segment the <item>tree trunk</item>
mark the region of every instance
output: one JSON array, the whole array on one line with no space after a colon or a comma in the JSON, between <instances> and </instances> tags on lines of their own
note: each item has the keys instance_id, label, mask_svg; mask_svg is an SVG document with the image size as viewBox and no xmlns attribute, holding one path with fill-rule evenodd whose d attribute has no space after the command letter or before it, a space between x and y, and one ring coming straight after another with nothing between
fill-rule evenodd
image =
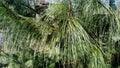
<instances>
[{"instance_id":1,"label":"tree trunk","mask_svg":"<svg viewBox=\"0 0 120 68\"><path fill-rule=\"evenodd\" d=\"M37 6L40 6L45 5L45 0L38 0ZM36 20L39 20L40 18L40 14L36 13ZM39 11L39 13L40 13L40 12Z\"/></svg>"},{"instance_id":2,"label":"tree trunk","mask_svg":"<svg viewBox=\"0 0 120 68\"><path fill-rule=\"evenodd\" d=\"M35 5L34 1L32 0L28 0L29 2L29 6L30 4L31 8L35 9ZM43 4L44 0L38 0L38 1L36 5L39 6L41 5L42 2ZM39 20L40 16L37 12L35 16L36 20Z\"/></svg>"},{"instance_id":3,"label":"tree trunk","mask_svg":"<svg viewBox=\"0 0 120 68\"><path fill-rule=\"evenodd\" d=\"M30 4L31 8L35 9L34 1L32 0L28 0L29 2L29 6Z\"/></svg>"}]
</instances>

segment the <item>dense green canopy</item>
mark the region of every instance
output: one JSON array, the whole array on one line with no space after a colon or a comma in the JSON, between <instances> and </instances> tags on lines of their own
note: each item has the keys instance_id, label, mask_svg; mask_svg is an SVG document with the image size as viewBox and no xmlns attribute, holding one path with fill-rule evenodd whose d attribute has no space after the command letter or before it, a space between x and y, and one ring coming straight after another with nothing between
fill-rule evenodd
<instances>
[{"instance_id":1,"label":"dense green canopy","mask_svg":"<svg viewBox=\"0 0 120 68\"><path fill-rule=\"evenodd\" d=\"M9 68L103 68L118 67L119 65L120 64L114 65L114 58L111 58L115 56L113 55L119 55L119 44L115 46L115 42L120 40L116 38L119 36L120 29L119 31L120 26L119 23L120 19L119 12L116 10L110 9L110 6L105 6L101 1L97 0L88 0L84 1L80 0L59 0L62 2L50 4L46 6L40 6L35 3L34 3L35 7L37 6L38 8L31 8L30 4L29 4L28 0L1 0L0 3L0 33L2 33L4 38L3 40L4 40L3 44L0 44L0 63L3 67L7 66ZM37 15L41 16L38 18L36 18L36 14ZM32 0L35 2L37 0Z\"/></svg>"}]
</instances>

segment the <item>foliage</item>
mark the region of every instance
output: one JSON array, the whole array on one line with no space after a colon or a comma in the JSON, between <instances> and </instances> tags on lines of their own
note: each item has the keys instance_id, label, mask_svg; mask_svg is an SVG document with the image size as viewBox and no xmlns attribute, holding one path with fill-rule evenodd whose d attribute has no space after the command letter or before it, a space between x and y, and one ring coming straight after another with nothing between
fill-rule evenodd
<instances>
[{"instance_id":1,"label":"foliage","mask_svg":"<svg viewBox=\"0 0 120 68\"><path fill-rule=\"evenodd\" d=\"M1 44L0 63L5 64L10 68L107 68L111 67L111 58L109 59L114 52L114 42L112 39L113 36L115 36L119 35L119 17L117 11L106 8L103 3L102 3L97 0L86 0L85 2L76 0L76 1L72 0L68 1L69 0L61 0L58 4L54 4L50 5L49 6L45 11L45 13L40 17L39 21L37 20L33 17L26 17L22 14L20 14L25 12L21 10L19 14L19 8L15 8L19 6L17 0L13 0L17 2L15 6L11 8L6 2L2 1L0 3L0 27L2 31L3 29L4 38L4 42L5 43ZM104 44L102 43L107 43L105 47L103 46ZM24 7L20 7L23 9L24 11Z\"/></svg>"}]
</instances>

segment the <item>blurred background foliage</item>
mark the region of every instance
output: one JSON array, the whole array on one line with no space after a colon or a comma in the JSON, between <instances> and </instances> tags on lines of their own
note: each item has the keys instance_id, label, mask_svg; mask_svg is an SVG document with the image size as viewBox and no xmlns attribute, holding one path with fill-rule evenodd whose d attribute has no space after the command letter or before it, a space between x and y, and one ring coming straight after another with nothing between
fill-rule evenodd
<instances>
[{"instance_id":1,"label":"blurred background foliage","mask_svg":"<svg viewBox=\"0 0 120 68\"><path fill-rule=\"evenodd\" d=\"M54 3L48 2L44 2L44 0L0 0L0 31L2 43L0 43L0 67L17 68L117 68L120 66L119 61L120 63L119 56L119 48L120 50L119 37L120 27L119 20L120 22L119 10L114 7L110 7L112 6L116 6L113 4L115 0L109 1L104 2L100 0L85 0L87 1L81 0L59 0L59 2L55 0Z\"/></svg>"}]
</instances>

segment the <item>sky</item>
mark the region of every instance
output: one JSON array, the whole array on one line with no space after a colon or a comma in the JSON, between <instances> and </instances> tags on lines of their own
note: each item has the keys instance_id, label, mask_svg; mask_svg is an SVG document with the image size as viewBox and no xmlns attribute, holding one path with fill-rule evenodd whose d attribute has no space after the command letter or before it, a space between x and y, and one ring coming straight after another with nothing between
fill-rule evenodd
<instances>
[{"instance_id":1,"label":"sky","mask_svg":"<svg viewBox=\"0 0 120 68\"><path fill-rule=\"evenodd\" d=\"M54 1L52 0L44 0L47 2L52 3Z\"/></svg>"},{"instance_id":2,"label":"sky","mask_svg":"<svg viewBox=\"0 0 120 68\"><path fill-rule=\"evenodd\" d=\"M117 3L118 2L120 1L120 0L116 0L116 5Z\"/></svg>"},{"instance_id":3,"label":"sky","mask_svg":"<svg viewBox=\"0 0 120 68\"><path fill-rule=\"evenodd\" d=\"M120 0L116 0L116 1L120 1Z\"/></svg>"}]
</instances>

